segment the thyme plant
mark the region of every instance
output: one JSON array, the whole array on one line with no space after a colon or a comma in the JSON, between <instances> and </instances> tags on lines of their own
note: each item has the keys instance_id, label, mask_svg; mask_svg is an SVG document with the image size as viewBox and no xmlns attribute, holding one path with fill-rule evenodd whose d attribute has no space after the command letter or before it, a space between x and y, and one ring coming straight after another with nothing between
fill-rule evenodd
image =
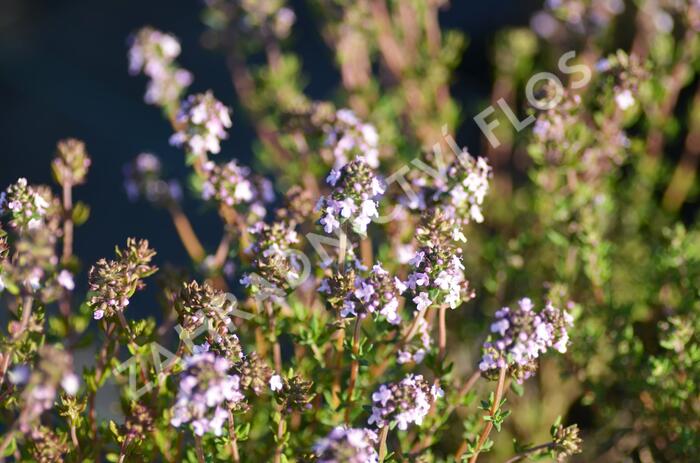
<instances>
[{"instance_id":1,"label":"thyme plant","mask_svg":"<svg viewBox=\"0 0 700 463\"><path fill-rule=\"evenodd\" d=\"M439 12L450 7L445 0L309 0L305 3L340 71L341 81L332 101L315 101L305 94L303 65L293 43L297 13L282 0L205 0L203 44L224 58L239 102L253 125L258 140L250 163L227 132L240 116L178 63L182 49L175 35L147 25L129 37L128 72L146 81L145 103L161 111L190 171L188 179L165 178L167 164L153 153L140 153L124 168L125 199L146 201L168 214L191 262L171 263L143 238L130 238L97 262L81 262L72 250L91 207L73 198L101 158L77 139L60 140L51 168L56 185L37 185L22 177L4 189L0 203L0 294L8 321L0 337L1 460L50 462L155 461L389 462L564 461L694 461L700 451L700 233L696 221L700 125L700 4L696 1L548 0L526 28L505 28L494 37L492 99L467 109L451 96L452 77L468 40L459 32L441 28ZM197 238L198 223L182 205L183 195L192 195L221 217L221 243L210 249ZM459 123L472 120L486 105L483 145L467 150L454 141ZM131 299L149 284L163 313L148 317ZM627 26L632 38L615 33Z\"/></svg>"}]
</instances>

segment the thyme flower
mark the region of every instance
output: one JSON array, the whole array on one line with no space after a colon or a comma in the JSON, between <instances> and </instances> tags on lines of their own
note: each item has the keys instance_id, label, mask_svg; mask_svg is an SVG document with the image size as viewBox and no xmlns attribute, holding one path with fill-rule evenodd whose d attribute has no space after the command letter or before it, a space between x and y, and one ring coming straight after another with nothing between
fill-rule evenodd
<instances>
[{"instance_id":1,"label":"thyme flower","mask_svg":"<svg viewBox=\"0 0 700 463\"><path fill-rule=\"evenodd\" d=\"M405 283L414 295L413 300L419 312L433 304L446 305L453 309L457 307L464 301L471 299L474 294L469 288L469 284L464 275L464 267L461 257L461 249L442 245L436 246L424 246L420 248L409 262L411 270Z\"/></svg>"},{"instance_id":2,"label":"thyme flower","mask_svg":"<svg viewBox=\"0 0 700 463\"><path fill-rule=\"evenodd\" d=\"M431 385L420 375L409 374L398 383L382 384L377 391L372 394L372 413L368 421L370 425L374 424L380 428L395 423L400 430L406 430L411 423L420 425L432 406L433 402L444 395L442 389L436 385Z\"/></svg>"},{"instance_id":3,"label":"thyme flower","mask_svg":"<svg viewBox=\"0 0 700 463\"><path fill-rule=\"evenodd\" d=\"M369 314L381 315L389 324L398 325L401 321L401 317L398 312L399 302L398 298L406 287L398 278L392 276L378 263L373 266L367 277L363 278L359 276L355 277L352 286L342 284L348 279L342 277L333 279L329 278L322 280L319 291L328 294L330 301L340 296L342 300L340 311L341 317L357 317L364 318Z\"/></svg>"},{"instance_id":4,"label":"thyme flower","mask_svg":"<svg viewBox=\"0 0 700 463\"><path fill-rule=\"evenodd\" d=\"M376 463L378 460L378 455L375 449L378 439L377 435L373 430L360 428L351 428L340 426L333 429L328 435L318 440L315 444L313 449L318 459L318 463Z\"/></svg>"},{"instance_id":5,"label":"thyme flower","mask_svg":"<svg viewBox=\"0 0 700 463\"><path fill-rule=\"evenodd\" d=\"M104 317L109 318L124 310L129 303L129 298L138 290L144 287L143 279L151 275L157 271L157 267L150 265L151 260L156 252L148 247L148 241L129 238L124 249L115 248L116 260L101 259L90 269L88 277L88 285L92 294L88 300L88 304L93 310L93 318L98 320Z\"/></svg>"},{"instance_id":6,"label":"thyme flower","mask_svg":"<svg viewBox=\"0 0 700 463\"><path fill-rule=\"evenodd\" d=\"M37 366L28 377L27 384L22 393L22 410L17 420L19 429L23 432L27 433L36 425L40 417L44 412L53 408L59 385L70 395L74 395L78 392L79 380L73 371L71 354L50 345L45 345L39 349L39 358ZM21 384L21 380L27 375L15 375L17 384Z\"/></svg>"},{"instance_id":7,"label":"thyme flower","mask_svg":"<svg viewBox=\"0 0 700 463\"><path fill-rule=\"evenodd\" d=\"M332 121L323 125L325 137L322 155L331 160L334 169L339 169L347 163L356 159L364 160L372 168L379 168L379 138L376 128L372 125L361 121L351 109L338 109L335 114Z\"/></svg>"},{"instance_id":8,"label":"thyme flower","mask_svg":"<svg viewBox=\"0 0 700 463\"><path fill-rule=\"evenodd\" d=\"M53 196L47 188L36 187L28 184L26 178L19 178L16 183L9 186L6 191L5 199L3 202L3 209L6 207L11 216L9 224L20 233L28 231L35 230L43 225L47 221L52 208L56 208L55 202Z\"/></svg>"},{"instance_id":9,"label":"thyme flower","mask_svg":"<svg viewBox=\"0 0 700 463\"><path fill-rule=\"evenodd\" d=\"M316 208L323 215L319 222L323 226L326 233L331 233L340 228L343 223L350 222L354 231L361 235L366 235L367 227L373 217L378 217L378 205L375 198L384 193L385 189L370 167L365 161L357 159L345 165L339 170L332 170L325 181L334 188L328 196L322 197L317 204Z\"/></svg>"},{"instance_id":10,"label":"thyme flower","mask_svg":"<svg viewBox=\"0 0 700 463\"><path fill-rule=\"evenodd\" d=\"M208 351L208 345L200 348L196 348L194 353L184 359L185 370L180 376L178 392L170 423L177 428L186 423L191 423L194 432L198 437L210 432L219 437L222 433L223 425L228 417L227 407L243 401L244 397L240 390L240 376L228 373L232 366L228 360Z\"/></svg>"},{"instance_id":11,"label":"thyme flower","mask_svg":"<svg viewBox=\"0 0 700 463\"><path fill-rule=\"evenodd\" d=\"M299 237L293 226L285 221L278 221L271 224L259 222L250 230L255 239L247 253L253 256L252 265L255 276L247 274L240 280L243 285L254 287L255 291L262 290L269 290L271 285L275 290L289 290L291 282L297 281L300 277L303 265L299 258L293 251L293 245L299 242Z\"/></svg>"},{"instance_id":12,"label":"thyme flower","mask_svg":"<svg viewBox=\"0 0 700 463\"><path fill-rule=\"evenodd\" d=\"M196 157L204 156L208 153L217 154L221 151L220 142L229 137L226 131L232 124L229 108L215 98L211 91L201 94L191 95L182 103L176 117L177 132L170 137L170 143L177 147L185 146L188 153Z\"/></svg>"},{"instance_id":13,"label":"thyme flower","mask_svg":"<svg viewBox=\"0 0 700 463\"><path fill-rule=\"evenodd\" d=\"M61 185L66 184L73 186L83 184L87 176L91 161L86 151L84 142L76 139L67 139L59 142L58 145L57 155L52 162L52 170L57 183Z\"/></svg>"},{"instance_id":14,"label":"thyme flower","mask_svg":"<svg viewBox=\"0 0 700 463\"><path fill-rule=\"evenodd\" d=\"M519 301L516 310L506 306L496 312L494 321L490 327L491 334L488 340L483 344L483 355L478 368L488 377L493 377L498 374L498 369L507 367L517 381L521 382L531 376L537 370L537 358L551 348L561 353L566 352L569 339L568 330L573 324L573 318L567 311L558 309L549 302L539 314L534 311L532 301L528 298L524 298Z\"/></svg>"},{"instance_id":15,"label":"thyme flower","mask_svg":"<svg viewBox=\"0 0 700 463\"><path fill-rule=\"evenodd\" d=\"M181 51L180 43L173 35L159 31L150 27L144 27L130 38L130 48L128 54L130 74L135 75L142 72L150 78L144 99L146 103L168 108L174 106L186 89L193 82L192 74L188 71L179 67L175 61Z\"/></svg>"},{"instance_id":16,"label":"thyme flower","mask_svg":"<svg viewBox=\"0 0 700 463\"><path fill-rule=\"evenodd\" d=\"M229 207L233 207L243 203L249 207L249 220L257 222L266 215L265 205L274 201L274 193L271 183L266 179L252 174L250 168L238 164L236 160L232 160L220 165L210 161L203 164L204 179L201 188L202 198L206 200L214 199Z\"/></svg>"}]
</instances>

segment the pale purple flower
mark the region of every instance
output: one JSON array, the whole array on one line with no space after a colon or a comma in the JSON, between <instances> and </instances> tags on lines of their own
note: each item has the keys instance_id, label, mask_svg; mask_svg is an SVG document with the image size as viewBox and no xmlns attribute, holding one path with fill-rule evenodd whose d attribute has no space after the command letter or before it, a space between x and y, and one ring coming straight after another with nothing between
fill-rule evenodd
<instances>
[{"instance_id":1,"label":"pale purple flower","mask_svg":"<svg viewBox=\"0 0 700 463\"><path fill-rule=\"evenodd\" d=\"M148 103L165 107L174 105L184 91L192 82L192 74L188 71L179 67L174 60L179 56L181 49L179 42L173 35L162 32L149 27L145 27L136 33L131 39L131 45L128 53L130 74L135 75L142 72L150 78L144 99Z\"/></svg>"},{"instance_id":2,"label":"pale purple flower","mask_svg":"<svg viewBox=\"0 0 700 463\"><path fill-rule=\"evenodd\" d=\"M518 306L515 310L505 307L495 312L495 321L490 325L491 337L484 343L482 359L479 364L479 369L487 375L495 376L499 369L508 366L511 370L517 381L521 382L533 374L537 366L536 362L539 356L552 348L562 353L566 351L569 340L568 330L573 324L573 318L568 312L554 308L549 302L541 312L535 313L532 301L528 298L524 298L519 301Z\"/></svg>"},{"instance_id":3,"label":"pale purple flower","mask_svg":"<svg viewBox=\"0 0 700 463\"><path fill-rule=\"evenodd\" d=\"M215 98L210 91L203 94L190 95L182 104L176 118L178 130L170 139L171 144L178 146L185 146L187 151L195 156L203 156L208 153L217 154L221 151L220 141L229 137L226 131L232 124L229 108Z\"/></svg>"},{"instance_id":4,"label":"pale purple flower","mask_svg":"<svg viewBox=\"0 0 700 463\"><path fill-rule=\"evenodd\" d=\"M384 384L372 395L372 413L368 421L370 425L374 424L380 428L395 422L399 430L406 430L411 423L418 425L422 424L424 418L428 413L434 401L443 396L443 392L438 386L430 386L428 382L424 380L422 376L409 374L398 383Z\"/></svg>"},{"instance_id":5,"label":"pale purple flower","mask_svg":"<svg viewBox=\"0 0 700 463\"><path fill-rule=\"evenodd\" d=\"M377 434L372 430L366 429L350 428L339 426L331 431L327 436L318 440L314 446L314 452L318 458L318 463L376 463L378 460L378 455L375 449L378 441Z\"/></svg>"},{"instance_id":6,"label":"pale purple flower","mask_svg":"<svg viewBox=\"0 0 700 463\"><path fill-rule=\"evenodd\" d=\"M354 231L362 236L366 234L368 225L372 219L378 217L378 209L376 197L384 192L384 189L372 170L364 161L358 159L347 164L337 170L332 170L327 179L328 183L334 187L330 195L321 197L316 206L317 210L322 212L322 216L319 222L323 226L326 233L332 233L339 229L343 223L348 222L352 225Z\"/></svg>"},{"instance_id":7,"label":"pale purple flower","mask_svg":"<svg viewBox=\"0 0 700 463\"><path fill-rule=\"evenodd\" d=\"M348 109L340 109L336 113L333 123L324 127L326 137L324 143L324 157L329 158L335 170L356 159L361 159L371 167L376 169L379 165L379 137L376 129L373 125L361 122L354 112Z\"/></svg>"},{"instance_id":8,"label":"pale purple flower","mask_svg":"<svg viewBox=\"0 0 700 463\"><path fill-rule=\"evenodd\" d=\"M73 291L75 287L73 276L70 272L64 269L59 274L57 278L57 282L64 288L69 291Z\"/></svg>"},{"instance_id":9,"label":"pale purple flower","mask_svg":"<svg viewBox=\"0 0 700 463\"><path fill-rule=\"evenodd\" d=\"M401 318L398 312L399 304L398 298L405 288L399 279L390 275L380 264L375 264L366 278L356 277L354 283L354 289L345 296L340 313L341 317L352 317L359 316L363 318L370 314L380 315L389 323L395 325L400 324ZM324 279L322 283L325 292L330 293L331 289L328 280Z\"/></svg>"},{"instance_id":10,"label":"pale purple flower","mask_svg":"<svg viewBox=\"0 0 700 463\"><path fill-rule=\"evenodd\" d=\"M202 346L194 353L184 359L185 369L180 377L179 387L176 400L172 413L171 424L176 427L186 423L190 423L196 435L201 436L209 432L218 436L222 434L224 423L228 417L227 408L244 400L238 375L228 373L233 366L226 358L218 356L207 349L208 345Z\"/></svg>"},{"instance_id":11,"label":"pale purple flower","mask_svg":"<svg viewBox=\"0 0 700 463\"><path fill-rule=\"evenodd\" d=\"M416 304L416 308L419 312L424 310L428 308L432 303L429 296L427 292L420 292L417 296L412 299L415 304Z\"/></svg>"}]
</instances>

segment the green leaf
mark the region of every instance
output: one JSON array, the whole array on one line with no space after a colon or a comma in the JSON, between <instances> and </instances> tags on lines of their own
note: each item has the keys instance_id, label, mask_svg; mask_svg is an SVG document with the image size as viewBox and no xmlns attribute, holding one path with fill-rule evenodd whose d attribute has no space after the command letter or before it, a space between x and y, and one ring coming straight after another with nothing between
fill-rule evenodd
<instances>
[{"instance_id":1,"label":"green leaf","mask_svg":"<svg viewBox=\"0 0 700 463\"><path fill-rule=\"evenodd\" d=\"M524 393L524 388L522 384L518 384L518 383L514 381L512 382L511 383L511 388L512 390L517 396L522 397Z\"/></svg>"},{"instance_id":2,"label":"green leaf","mask_svg":"<svg viewBox=\"0 0 700 463\"><path fill-rule=\"evenodd\" d=\"M90 214L90 207L86 204L80 201L78 201L75 205L72 212L72 219L75 225L76 226L80 226L86 222L89 218Z\"/></svg>"},{"instance_id":3,"label":"green leaf","mask_svg":"<svg viewBox=\"0 0 700 463\"><path fill-rule=\"evenodd\" d=\"M11 441L10 442L1 456L6 457L11 456L15 451L17 449L16 442L16 437L12 437Z\"/></svg>"}]
</instances>

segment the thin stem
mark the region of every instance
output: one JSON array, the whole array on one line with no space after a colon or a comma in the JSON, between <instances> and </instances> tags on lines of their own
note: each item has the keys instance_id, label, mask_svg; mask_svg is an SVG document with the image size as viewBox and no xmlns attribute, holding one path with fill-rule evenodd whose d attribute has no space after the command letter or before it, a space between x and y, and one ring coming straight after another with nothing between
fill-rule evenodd
<instances>
[{"instance_id":1,"label":"thin stem","mask_svg":"<svg viewBox=\"0 0 700 463\"><path fill-rule=\"evenodd\" d=\"M197 458L199 463L206 463L202 445L201 438L200 436L194 435L195 447Z\"/></svg>"},{"instance_id":2,"label":"thin stem","mask_svg":"<svg viewBox=\"0 0 700 463\"><path fill-rule=\"evenodd\" d=\"M373 262L373 254L372 243L369 237L365 236L365 237L361 239L360 246L360 250L362 262L364 266L368 268L372 268Z\"/></svg>"},{"instance_id":3,"label":"thin stem","mask_svg":"<svg viewBox=\"0 0 700 463\"><path fill-rule=\"evenodd\" d=\"M383 463L384 460L387 454L387 447L386 443L389 429L389 425L385 425L385 426L381 428L379 440L378 461L379 463Z\"/></svg>"},{"instance_id":4,"label":"thin stem","mask_svg":"<svg viewBox=\"0 0 700 463\"><path fill-rule=\"evenodd\" d=\"M231 234L227 231L225 231L215 253L213 262L212 266L216 269L222 268L224 265L229 252L230 246L232 239Z\"/></svg>"},{"instance_id":5,"label":"thin stem","mask_svg":"<svg viewBox=\"0 0 700 463\"><path fill-rule=\"evenodd\" d=\"M335 339L336 347L335 373L331 391L334 402L333 404L334 408L338 406L340 402L339 395L341 387L340 387L342 372L343 356L344 348L345 330L339 315L338 318L339 327L336 331L336 341Z\"/></svg>"},{"instance_id":6,"label":"thin stem","mask_svg":"<svg viewBox=\"0 0 700 463\"><path fill-rule=\"evenodd\" d=\"M206 253L195 233L191 223L179 206L173 205L167 209L170 214L178 235L191 259L195 262L201 262L204 258Z\"/></svg>"},{"instance_id":7,"label":"thin stem","mask_svg":"<svg viewBox=\"0 0 700 463\"><path fill-rule=\"evenodd\" d=\"M378 45L385 62L388 68L395 78L400 79L406 66L405 54L402 48L392 33L394 29L392 24L390 15L385 0L375 0L370 3L370 9L379 33L378 38Z\"/></svg>"},{"instance_id":8,"label":"thin stem","mask_svg":"<svg viewBox=\"0 0 700 463\"><path fill-rule=\"evenodd\" d=\"M232 457L232 461L236 463L240 462L240 457L237 442L237 438L235 430L234 416L232 411L229 409L228 414L229 412L229 434L231 449Z\"/></svg>"},{"instance_id":9,"label":"thin stem","mask_svg":"<svg viewBox=\"0 0 700 463\"><path fill-rule=\"evenodd\" d=\"M339 236L338 259L338 263L340 271L342 272L344 268L348 242L347 235L341 227Z\"/></svg>"},{"instance_id":10,"label":"thin stem","mask_svg":"<svg viewBox=\"0 0 700 463\"><path fill-rule=\"evenodd\" d=\"M284 445L283 440L286 424L284 413L280 409L280 418L278 423L277 432L277 441L274 456L274 463L280 463Z\"/></svg>"},{"instance_id":11,"label":"thin stem","mask_svg":"<svg viewBox=\"0 0 700 463\"><path fill-rule=\"evenodd\" d=\"M273 357L274 367L277 374L281 374L282 370L282 364L281 347L277 338L276 329L276 321L273 310L271 302L269 300L264 302L265 307L268 318L269 330L270 331L269 335L272 341L273 347Z\"/></svg>"},{"instance_id":12,"label":"thin stem","mask_svg":"<svg viewBox=\"0 0 700 463\"><path fill-rule=\"evenodd\" d=\"M553 441L548 443L542 444L528 449L513 457L507 460L505 463L514 463L524 458L533 453L543 450L548 450L554 446Z\"/></svg>"},{"instance_id":13,"label":"thin stem","mask_svg":"<svg viewBox=\"0 0 700 463\"><path fill-rule=\"evenodd\" d=\"M72 185L66 181L62 186L63 188L63 195L62 195L64 214L65 214L63 232L63 248L62 259L64 263L68 262L72 256L73 250L73 244L74 224L72 218L72 211L73 207L72 200Z\"/></svg>"},{"instance_id":14,"label":"thin stem","mask_svg":"<svg viewBox=\"0 0 700 463\"><path fill-rule=\"evenodd\" d=\"M499 374L498 383L492 406L489 412L490 416L493 417L499 407L503 393L507 368L501 367ZM477 460L480 452L488 438L493 426L493 421L487 421L485 426L480 436L474 452L468 463L475 463ZM463 451L455 456L458 461L464 452Z\"/></svg>"},{"instance_id":15,"label":"thin stem","mask_svg":"<svg viewBox=\"0 0 700 463\"><path fill-rule=\"evenodd\" d=\"M129 436L125 438L120 447L120 454L119 458L118 463L122 463L125 461L126 455L126 451L131 440L131 436Z\"/></svg>"},{"instance_id":16,"label":"thin stem","mask_svg":"<svg viewBox=\"0 0 700 463\"><path fill-rule=\"evenodd\" d=\"M441 364L444 360L446 355L446 342L447 338L446 321L446 313L447 307L442 305L439 309L439 327L438 346L439 350L438 359Z\"/></svg>"},{"instance_id":17,"label":"thin stem","mask_svg":"<svg viewBox=\"0 0 700 463\"><path fill-rule=\"evenodd\" d=\"M64 215L63 228L63 241L62 260L63 264L69 263L73 255L74 225L72 218L73 207L72 196L72 185L68 182L64 182L62 186L62 198ZM64 289L59 300L59 310L61 314L66 320L69 333L68 332L69 339L73 337L72 327L68 320L71 314L71 292Z\"/></svg>"},{"instance_id":18,"label":"thin stem","mask_svg":"<svg viewBox=\"0 0 700 463\"><path fill-rule=\"evenodd\" d=\"M122 311L117 311L118 318L121 326L127 335L128 339L132 342L133 342L133 337L130 328L126 319Z\"/></svg>"},{"instance_id":19,"label":"thin stem","mask_svg":"<svg viewBox=\"0 0 700 463\"><path fill-rule=\"evenodd\" d=\"M355 321L354 332L352 342L352 351L353 357L351 365L351 370L347 394L348 402L345 413L345 420L346 424L350 423L351 406L353 399L353 395L359 371L359 350L361 330L361 318L358 316Z\"/></svg>"},{"instance_id":20,"label":"thin stem","mask_svg":"<svg viewBox=\"0 0 700 463\"><path fill-rule=\"evenodd\" d=\"M75 424L71 424L70 429L70 434L71 438L74 448L78 454L79 456L80 454L80 448L79 441L77 435Z\"/></svg>"}]
</instances>

